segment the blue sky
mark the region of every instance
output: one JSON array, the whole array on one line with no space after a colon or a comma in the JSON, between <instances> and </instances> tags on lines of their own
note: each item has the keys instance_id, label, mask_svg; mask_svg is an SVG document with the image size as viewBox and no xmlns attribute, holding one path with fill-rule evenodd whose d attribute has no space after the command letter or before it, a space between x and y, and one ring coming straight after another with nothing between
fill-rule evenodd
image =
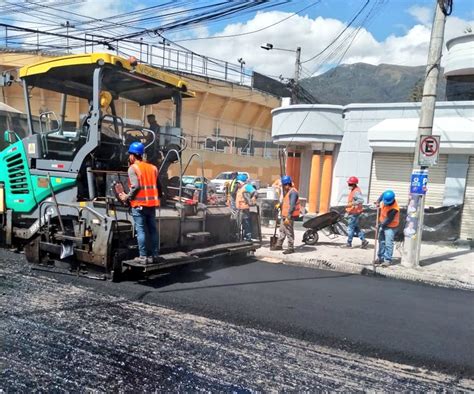
<instances>
[{"instance_id":1,"label":"blue sky","mask_svg":"<svg viewBox=\"0 0 474 394\"><path fill-rule=\"evenodd\" d=\"M392 34L403 34L416 24L417 20L407 11L413 7L419 7L428 8L432 15L434 12L435 0L386 0L377 16L370 24L369 29L376 39L382 40ZM297 0L274 9L292 13L312 4L317 3L302 13L307 15L313 19L319 16L326 18L333 18L344 22L348 22L366 2L366 0L322 0L319 2L306 0L302 1ZM474 1L468 0L454 0L454 6L452 15L466 20L470 20L474 19ZM210 33L216 33L222 30L230 21L224 21L209 26ZM232 22L238 21L243 22L253 18L255 13L237 19L233 19Z\"/></svg>"},{"instance_id":2,"label":"blue sky","mask_svg":"<svg viewBox=\"0 0 474 394\"><path fill-rule=\"evenodd\" d=\"M200 54L224 60L235 64L239 58L243 58L247 68L274 76L292 76L294 68L294 55L290 52L264 51L259 47L270 41L276 47L291 49L302 47L303 77L319 74L336 65L361 62L375 64L386 63L413 66L426 64L431 25L436 0L370 0L354 24L345 30L347 24L365 4L367 0L294 0L275 8L189 29L175 33L167 32L166 37L176 41L181 40L180 44ZM168 7L166 12L185 9L191 6L213 3L218 0L182 0L178 1L162 0L77 0L72 6L70 1L64 6L57 0L49 0L37 3L35 12L0 15L0 20L21 24L28 27L38 28L38 19L56 26L68 20L74 23L94 18L102 18L159 5L149 16L156 18L148 25L139 23L127 32L148 28L153 29L160 26L162 9ZM467 27L474 29L474 0L454 0L453 14L447 18L445 40L464 34ZM188 40L203 37L212 37L231 34L232 38L215 38L208 40ZM142 38L148 42L158 43L159 37L146 35ZM117 30L113 32L97 29L99 35L121 34ZM293 13L311 5L297 16ZM315 56L328 46L330 48L319 56ZM336 42L335 39L342 32L346 31ZM18 3L18 7L24 7L24 3Z\"/></svg>"}]
</instances>

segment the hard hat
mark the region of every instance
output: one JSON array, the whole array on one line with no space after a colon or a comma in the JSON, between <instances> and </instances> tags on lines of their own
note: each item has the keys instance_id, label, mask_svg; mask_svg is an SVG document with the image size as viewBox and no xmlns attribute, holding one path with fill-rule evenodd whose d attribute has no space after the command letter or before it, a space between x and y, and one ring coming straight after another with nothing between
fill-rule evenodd
<instances>
[{"instance_id":1,"label":"hard hat","mask_svg":"<svg viewBox=\"0 0 474 394\"><path fill-rule=\"evenodd\" d=\"M284 176L282 176L281 181L282 185L291 185L292 183L292 178L290 176L286 175Z\"/></svg>"},{"instance_id":2,"label":"hard hat","mask_svg":"<svg viewBox=\"0 0 474 394\"><path fill-rule=\"evenodd\" d=\"M103 110L107 109L112 101L113 98L111 93L108 91L103 90L103 91L100 92L99 98L100 106Z\"/></svg>"},{"instance_id":3,"label":"hard hat","mask_svg":"<svg viewBox=\"0 0 474 394\"><path fill-rule=\"evenodd\" d=\"M132 142L129 147L128 152L129 154L133 154L141 156L143 156L144 152L145 152L145 148L142 142Z\"/></svg>"},{"instance_id":4,"label":"hard hat","mask_svg":"<svg viewBox=\"0 0 474 394\"><path fill-rule=\"evenodd\" d=\"M383 203L388 205L392 204L395 200L395 194L392 190L388 190L383 193Z\"/></svg>"},{"instance_id":5,"label":"hard hat","mask_svg":"<svg viewBox=\"0 0 474 394\"><path fill-rule=\"evenodd\" d=\"M236 178L236 180L239 182L243 182L244 184L247 180L247 175L245 174L238 174Z\"/></svg>"},{"instance_id":6,"label":"hard hat","mask_svg":"<svg viewBox=\"0 0 474 394\"><path fill-rule=\"evenodd\" d=\"M350 185L357 185L359 183L359 179L357 177L353 176L352 176L347 179L347 183Z\"/></svg>"}]
</instances>

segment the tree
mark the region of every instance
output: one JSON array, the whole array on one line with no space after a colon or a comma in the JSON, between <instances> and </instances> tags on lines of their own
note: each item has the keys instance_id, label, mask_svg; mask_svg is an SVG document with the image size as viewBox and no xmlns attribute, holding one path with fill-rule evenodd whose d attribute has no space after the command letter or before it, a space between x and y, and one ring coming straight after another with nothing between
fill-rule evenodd
<instances>
[{"instance_id":1,"label":"tree","mask_svg":"<svg viewBox=\"0 0 474 394\"><path fill-rule=\"evenodd\" d=\"M410 93L408 100L412 102L421 102L423 94L423 91L424 81L421 77L415 84Z\"/></svg>"}]
</instances>

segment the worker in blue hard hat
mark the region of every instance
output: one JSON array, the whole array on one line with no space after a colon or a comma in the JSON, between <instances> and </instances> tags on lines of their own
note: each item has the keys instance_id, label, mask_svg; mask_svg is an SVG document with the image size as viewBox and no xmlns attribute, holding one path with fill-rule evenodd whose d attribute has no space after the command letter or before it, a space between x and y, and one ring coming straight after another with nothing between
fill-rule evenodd
<instances>
[{"instance_id":1,"label":"worker in blue hard hat","mask_svg":"<svg viewBox=\"0 0 474 394\"><path fill-rule=\"evenodd\" d=\"M281 177L281 182L283 190L283 196L281 206L281 221L279 231L279 238L274 250L282 250L284 241L287 237L288 247L283 253L288 254L294 253L294 220L298 218L301 210L300 206L298 190L294 187L291 176L286 175Z\"/></svg>"},{"instance_id":2,"label":"worker in blue hard hat","mask_svg":"<svg viewBox=\"0 0 474 394\"><path fill-rule=\"evenodd\" d=\"M238 174L236 178L237 184L238 189L237 190L235 203L240 215L243 235L243 239L247 241L252 241L252 227L250 213L250 207L256 205L256 198L257 192L253 185L247 183L248 179L246 174Z\"/></svg>"},{"instance_id":3,"label":"worker in blue hard hat","mask_svg":"<svg viewBox=\"0 0 474 394\"><path fill-rule=\"evenodd\" d=\"M395 197L395 193L391 190L387 190L381 194L376 203L379 208L379 217L378 240L379 244L378 257L376 264L380 264L385 267L389 267L392 263L394 243L395 236L400 222L400 209Z\"/></svg>"},{"instance_id":4,"label":"worker in blue hard hat","mask_svg":"<svg viewBox=\"0 0 474 394\"><path fill-rule=\"evenodd\" d=\"M128 201L131 207L131 211L134 221L138 244L139 254L135 261L141 264L146 264L158 261L159 247L158 234L156 226L156 208L160 206L160 193L158 185L158 170L156 166L146 162L143 158L145 151L144 145L140 142L132 142L128 149L129 157L129 167L128 171L129 183L129 194L122 193L118 196L123 202Z\"/></svg>"}]
</instances>

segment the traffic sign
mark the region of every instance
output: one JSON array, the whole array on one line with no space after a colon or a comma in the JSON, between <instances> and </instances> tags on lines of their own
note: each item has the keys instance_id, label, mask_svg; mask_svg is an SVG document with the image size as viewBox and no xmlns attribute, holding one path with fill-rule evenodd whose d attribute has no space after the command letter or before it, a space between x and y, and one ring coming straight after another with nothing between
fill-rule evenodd
<instances>
[{"instance_id":1,"label":"traffic sign","mask_svg":"<svg viewBox=\"0 0 474 394\"><path fill-rule=\"evenodd\" d=\"M420 140L419 148L418 163L421 166L433 166L438 163L440 146L440 136L434 136L430 135L428 136L422 136Z\"/></svg>"}]
</instances>

